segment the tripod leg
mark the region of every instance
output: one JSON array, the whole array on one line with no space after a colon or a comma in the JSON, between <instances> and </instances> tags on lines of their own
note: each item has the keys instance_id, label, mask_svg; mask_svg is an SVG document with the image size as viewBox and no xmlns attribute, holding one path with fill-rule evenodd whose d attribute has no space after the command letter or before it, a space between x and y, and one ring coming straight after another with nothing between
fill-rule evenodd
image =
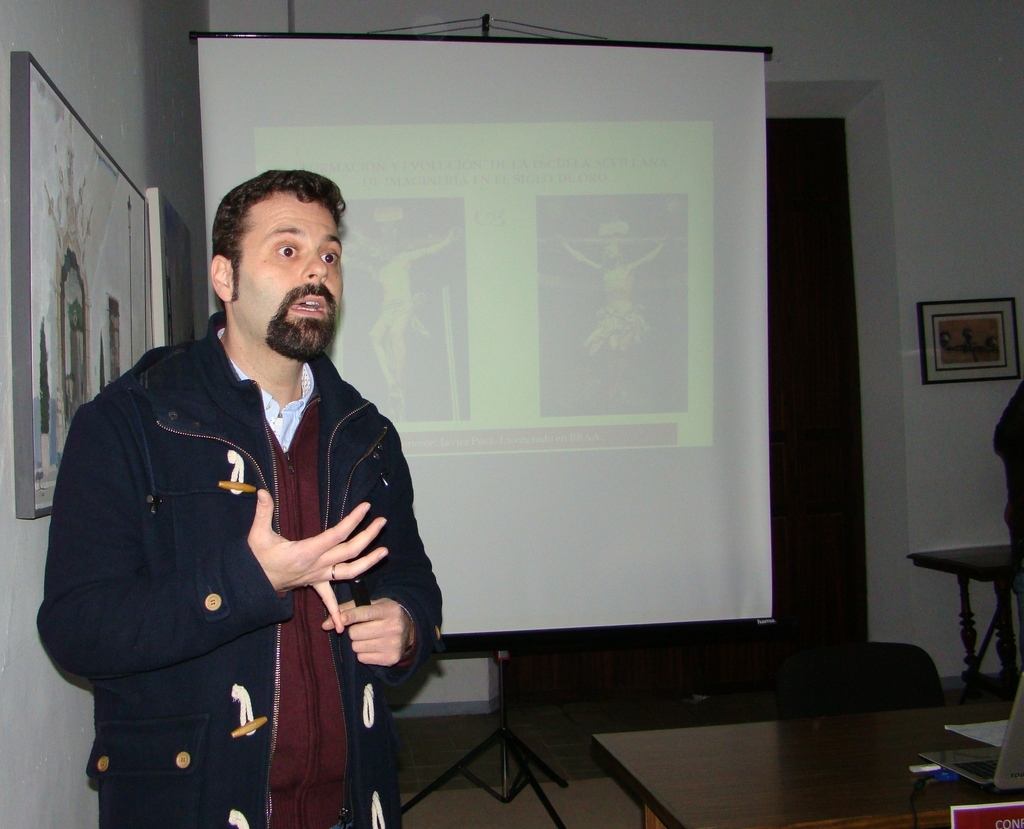
<instances>
[{"instance_id":1,"label":"tripod leg","mask_svg":"<svg viewBox=\"0 0 1024 829\"><path fill-rule=\"evenodd\" d=\"M558 829L566 829L529 766L531 762L551 780L564 789L569 784L544 762L518 737L509 730L505 704L503 671L499 670L499 692L500 726L494 733L401 807L404 814L459 773L503 803L510 803L528 783L532 788ZM497 792L466 767L495 744L499 745L501 753L503 788L502 793ZM518 767L518 772L510 787L508 777L508 762L509 754ZM500 670L508 657L507 651L501 651L496 655Z\"/></svg>"},{"instance_id":2,"label":"tripod leg","mask_svg":"<svg viewBox=\"0 0 1024 829\"><path fill-rule=\"evenodd\" d=\"M508 748L520 767L520 772L531 787L558 829L567 829L544 792L537 779L530 769L527 760L520 752L520 746L525 747L515 735L508 734L506 738L508 743ZM549 768L538 760L538 764L542 766L550 777L564 787L569 785L558 776L551 772Z\"/></svg>"},{"instance_id":3,"label":"tripod leg","mask_svg":"<svg viewBox=\"0 0 1024 829\"><path fill-rule=\"evenodd\" d=\"M505 739L518 750L518 756L522 757L521 762L528 763L532 762L539 770L553 782L564 788L568 787L568 782L565 780L553 770L514 733L506 729Z\"/></svg>"},{"instance_id":4,"label":"tripod leg","mask_svg":"<svg viewBox=\"0 0 1024 829\"><path fill-rule=\"evenodd\" d=\"M503 738L502 731L499 729L447 770L401 807L403 813L407 812L430 794L443 786L457 774L466 774L465 767L472 763L475 759L496 743L500 742ZM484 784L478 783L482 788L489 789Z\"/></svg>"}]
</instances>

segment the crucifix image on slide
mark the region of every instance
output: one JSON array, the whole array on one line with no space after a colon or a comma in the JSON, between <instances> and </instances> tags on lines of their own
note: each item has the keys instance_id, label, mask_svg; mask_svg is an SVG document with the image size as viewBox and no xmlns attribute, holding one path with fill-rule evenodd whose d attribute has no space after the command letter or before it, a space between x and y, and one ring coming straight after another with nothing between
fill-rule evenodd
<instances>
[{"instance_id":1,"label":"crucifix image on slide","mask_svg":"<svg viewBox=\"0 0 1024 829\"><path fill-rule=\"evenodd\" d=\"M538 295L541 364L541 411L544 416L598 415L686 411L686 386L688 257L687 246L687 201L684 194L543 197L537 201L538 247Z\"/></svg>"},{"instance_id":2,"label":"crucifix image on slide","mask_svg":"<svg viewBox=\"0 0 1024 829\"><path fill-rule=\"evenodd\" d=\"M459 367L464 351L464 254L457 242L463 238L461 209L442 200L409 201L391 204L383 200L371 205L354 201L345 233L346 300L366 309L367 324L353 317L344 324L347 351L359 369L362 384L369 380L379 390L383 406L395 421L458 419L461 413ZM372 377L365 373L372 366Z\"/></svg>"},{"instance_id":3,"label":"crucifix image on slide","mask_svg":"<svg viewBox=\"0 0 1024 829\"><path fill-rule=\"evenodd\" d=\"M649 328L644 315L645 307L633 301L633 285L636 271L643 265L657 256L665 245L665 239L657 240L652 249L632 262L627 262L618 242L610 239L602 247L600 262L592 260L562 237L561 246L574 258L602 273L606 302L598 313L598 323L583 344L590 357L603 356L603 393L611 401L622 395L622 383L630 364L630 353L635 345L643 339ZM623 222L614 222L600 228L603 235L619 230L628 232L628 226Z\"/></svg>"},{"instance_id":4,"label":"crucifix image on slide","mask_svg":"<svg viewBox=\"0 0 1024 829\"><path fill-rule=\"evenodd\" d=\"M375 277L381 288L381 313L369 332L380 369L387 384L390 405L397 418L402 419L404 415L404 388L406 353L406 331L410 326L422 336L431 336L415 312L418 297L412 290L411 266L416 260L437 252L450 244L454 239L457 231L453 228L439 241L411 250L397 251L382 245L375 249L375 259L381 263Z\"/></svg>"}]
</instances>

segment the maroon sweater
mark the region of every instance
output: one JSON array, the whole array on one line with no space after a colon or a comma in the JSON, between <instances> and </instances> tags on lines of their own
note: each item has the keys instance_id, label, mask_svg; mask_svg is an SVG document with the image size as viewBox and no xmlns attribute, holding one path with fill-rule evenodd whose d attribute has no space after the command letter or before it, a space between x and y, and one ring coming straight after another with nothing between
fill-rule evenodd
<instances>
[{"instance_id":1,"label":"maroon sweater","mask_svg":"<svg viewBox=\"0 0 1024 829\"><path fill-rule=\"evenodd\" d=\"M277 734L270 775L272 806L271 829L326 829L337 823L345 798L347 739L339 678L331 650L331 634L320 627L327 615L322 600L311 587L293 590L294 611L292 619L281 625L280 680L280 701L277 720ZM315 398L308 407L287 453L273 440L278 477L277 500L281 535L288 540L298 540L318 534L322 530L319 511L318 446L319 409Z\"/></svg>"}]
</instances>

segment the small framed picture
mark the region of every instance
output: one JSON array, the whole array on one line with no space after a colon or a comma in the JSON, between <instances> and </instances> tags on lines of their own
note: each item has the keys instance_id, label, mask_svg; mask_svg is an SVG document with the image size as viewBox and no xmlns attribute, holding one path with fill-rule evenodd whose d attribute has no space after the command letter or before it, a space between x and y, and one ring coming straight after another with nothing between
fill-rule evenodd
<instances>
[{"instance_id":1,"label":"small framed picture","mask_svg":"<svg viewBox=\"0 0 1024 829\"><path fill-rule=\"evenodd\" d=\"M1015 305L1015 298L989 299L917 303L922 379L923 384L1020 378L1020 373Z\"/></svg>"}]
</instances>

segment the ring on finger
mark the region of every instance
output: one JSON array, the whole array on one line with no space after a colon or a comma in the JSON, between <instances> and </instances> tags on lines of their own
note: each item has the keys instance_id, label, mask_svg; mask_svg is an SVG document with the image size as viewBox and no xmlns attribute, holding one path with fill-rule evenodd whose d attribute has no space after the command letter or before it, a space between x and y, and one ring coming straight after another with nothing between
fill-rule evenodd
<instances>
[{"instance_id":1,"label":"ring on finger","mask_svg":"<svg viewBox=\"0 0 1024 829\"><path fill-rule=\"evenodd\" d=\"M336 580L335 571L335 566L337 565L332 565L330 572L330 577L331 581L335 581Z\"/></svg>"}]
</instances>

